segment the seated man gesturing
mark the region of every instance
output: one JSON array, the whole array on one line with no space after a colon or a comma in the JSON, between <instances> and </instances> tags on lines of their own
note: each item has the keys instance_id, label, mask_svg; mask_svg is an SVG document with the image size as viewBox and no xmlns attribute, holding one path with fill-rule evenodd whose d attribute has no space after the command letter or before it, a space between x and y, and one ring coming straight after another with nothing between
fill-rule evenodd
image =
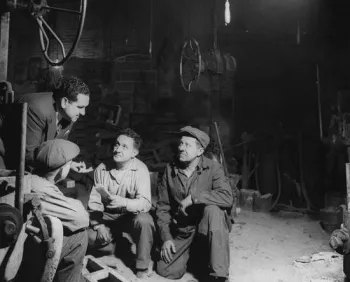
<instances>
[{"instance_id":1,"label":"seated man gesturing","mask_svg":"<svg viewBox=\"0 0 350 282\"><path fill-rule=\"evenodd\" d=\"M94 185L92 189L88 205L90 212L89 247L98 249L110 247L116 237L123 231L129 232L136 244L136 260L135 265L137 277L146 277L151 259L150 255L153 242L153 236L155 229L154 223L152 218L148 213L151 207L151 199L150 176L147 166L141 161L136 158L138 154L141 143L141 137L131 129L126 129L119 132L113 151L113 159L116 165L111 168L102 163L96 168L94 176Z\"/></svg>"}]
</instances>

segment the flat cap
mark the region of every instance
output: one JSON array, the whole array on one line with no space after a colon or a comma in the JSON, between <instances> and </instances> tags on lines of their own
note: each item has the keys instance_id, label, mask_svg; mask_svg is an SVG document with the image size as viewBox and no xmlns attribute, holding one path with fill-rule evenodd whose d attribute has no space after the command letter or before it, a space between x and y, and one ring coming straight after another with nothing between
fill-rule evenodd
<instances>
[{"instance_id":1,"label":"flat cap","mask_svg":"<svg viewBox=\"0 0 350 282\"><path fill-rule=\"evenodd\" d=\"M184 133L189 135L193 137L198 140L198 141L202 146L205 149L208 145L210 141L210 139L208 135L204 132L194 127L190 126L186 126L182 128L181 127L180 132L183 136L184 134Z\"/></svg>"},{"instance_id":2,"label":"flat cap","mask_svg":"<svg viewBox=\"0 0 350 282\"><path fill-rule=\"evenodd\" d=\"M80 151L79 147L75 144L67 140L59 139L53 139L55 140L50 140L42 143L38 148L36 148L34 157L35 159L35 166L39 169L43 170L52 171L57 169L64 165L76 157L77 157Z\"/></svg>"}]
</instances>

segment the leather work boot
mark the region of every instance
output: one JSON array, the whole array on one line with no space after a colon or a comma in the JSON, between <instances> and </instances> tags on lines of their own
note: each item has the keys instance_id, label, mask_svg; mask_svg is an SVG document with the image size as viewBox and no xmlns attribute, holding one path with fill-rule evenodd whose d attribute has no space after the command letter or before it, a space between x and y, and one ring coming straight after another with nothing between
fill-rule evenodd
<instances>
[{"instance_id":1,"label":"leather work boot","mask_svg":"<svg viewBox=\"0 0 350 282\"><path fill-rule=\"evenodd\" d=\"M149 266L147 269L137 269L136 272L136 277L140 279L143 279L151 277L153 274L153 261L150 261Z\"/></svg>"}]
</instances>

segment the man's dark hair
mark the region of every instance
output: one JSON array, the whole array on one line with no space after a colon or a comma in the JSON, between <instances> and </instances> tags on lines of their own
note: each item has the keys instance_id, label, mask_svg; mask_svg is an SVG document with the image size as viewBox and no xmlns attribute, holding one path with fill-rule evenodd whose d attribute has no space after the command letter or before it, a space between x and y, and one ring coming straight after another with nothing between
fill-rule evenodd
<instances>
[{"instance_id":1,"label":"man's dark hair","mask_svg":"<svg viewBox=\"0 0 350 282\"><path fill-rule=\"evenodd\" d=\"M140 135L139 135L133 130L129 128L127 128L118 132L118 134L117 138L121 135L123 135L128 137L134 140L134 146L136 149L140 149L142 143L142 139L141 139Z\"/></svg>"},{"instance_id":2,"label":"man's dark hair","mask_svg":"<svg viewBox=\"0 0 350 282\"><path fill-rule=\"evenodd\" d=\"M62 77L57 88L53 90L53 94L54 100L58 101L57 100L65 97L66 98L70 101L72 102L76 102L78 94L90 95L90 93L89 89L85 83L80 79L74 76L70 76L68 77Z\"/></svg>"}]
</instances>

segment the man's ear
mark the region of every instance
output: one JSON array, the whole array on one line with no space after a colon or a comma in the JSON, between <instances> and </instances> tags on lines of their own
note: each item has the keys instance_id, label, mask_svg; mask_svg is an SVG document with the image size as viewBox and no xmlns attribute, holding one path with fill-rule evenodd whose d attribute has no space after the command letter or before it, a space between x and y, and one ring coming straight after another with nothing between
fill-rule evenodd
<instances>
[{"instance_id":1,"label":"man's ear","mask_svg":"<svg viewBox=\"0 0 350 282\"><path fill-rule=\"evenodd\" d=\"M132 158L136 157L139 153L139 150L135 148L134 147L132 154Z\"/></svg>"},{"instance_id":2,"label":"man's ear","mask_svg":"<svg viewBox=\"0 0 350 282\"><path fill-rule=\"evenodd\" d=\"M205 148L201 147L198 149L198 153L197 155L199 158L202 154L203 156L204 150L204 149Z\"/></svg>"},{"instance_id":3,"label":"man's ear","mask_svg":"<svg viewBox=\"0 0 350 282\"><path fill-rule=\"evenodd\" d=\"M69 102L69 100L65 97L64 96L61 100L61 108L64 108L62 109L66 108L66 107Z\"/></svg>"}]
</instances>

